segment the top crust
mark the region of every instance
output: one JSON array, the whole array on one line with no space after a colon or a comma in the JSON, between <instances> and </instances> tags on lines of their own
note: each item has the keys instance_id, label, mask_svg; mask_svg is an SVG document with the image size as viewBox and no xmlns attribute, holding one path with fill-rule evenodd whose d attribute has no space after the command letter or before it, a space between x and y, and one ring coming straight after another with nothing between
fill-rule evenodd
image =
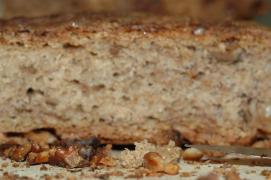
<instances>
[{"instance_id":1,"label":"top crust","mask_svg":"<svg viewBox=\"0 0 271 180\"><path fill-rule=\"evenodd\" d=\"M213 40L234 39L243 40L247 43L259 43L270 47L270 40L271 36L270 29L255 24L251 22L224 22L216 24L201 22L184 17L174 17L158 15L134 14L111 15L105 14L79 13L79 14L52 16L37 18L17 18L10 20L0 20L0 38L2 44L12 44L17 43L35 47L40 45L43 46L51 41L63 43L80 44L77 37L83 36L89 38L94 34L101 34L108 37L127 36L138 36L142 37L147 36L157 37L161 36L165 36L173 38L177 36L185 38L192 38L197 41L205 42L209 42Z\"/></svg>"}]
</instances>

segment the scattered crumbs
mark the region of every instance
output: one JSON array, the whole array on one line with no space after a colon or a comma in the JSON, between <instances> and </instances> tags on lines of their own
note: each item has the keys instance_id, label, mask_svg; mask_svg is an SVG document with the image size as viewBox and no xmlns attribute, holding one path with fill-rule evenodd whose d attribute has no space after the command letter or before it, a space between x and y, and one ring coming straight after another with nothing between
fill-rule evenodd
<instances>
[{"instance_id":1,"label":"scattered crumbs","mask_svg":"<svg viewBox=\"0 0 271 180\"><path fill-rule=\"evenodd\" d=\"M194 176L198 173L195 171L191 171L193 172L184 172L180 173L180 177L189 177Z\"/></svg>"},{"instance_id":2,"label":"scattered crumbs","mask_svg":"<svg viewBox=\"0 0 271 180\"><path fill-rule=\"evenodd\" d=\"M70 176L66 179L69 180L76 180L79 179L74 176Z\"/></svg>"},{"instance_id":3,"label":"scattered crumbs","mask_svg":"<svg viewBox=\"0 0 271 180\"><path fill-rule=\"evenodd\" d=\"M240 180L240 178L239 174L236 169L235 167L227 166L225 167L221 166L217 168L214 168L213 173L224 176L226 180Z\"/></svg>"},{"instance_id":4,"label":"scattered crumbs","mask_svg":"<svg viewBox=\"0 0 271 180\"><path fill-rule=\"evenodd\" d=\"M263 176L267 177L271 176L271 171L269 170L265 170L267 169L263 170L262 170L260 174Z\"/></svg>"},{"instance_id":5,"label":"scattered crumbs","mask_svg":"<svg viewBox=\"0 0 271 180\"><path fill-rule=\"evenodd\" d=\"M145 177L159 177L163 176L163 174L158 172L153 172L149 170L142 167L140 167L140 168L132 170L131 173L126 176L125 175L125 179L130 178L134 178L139 179Z\"/></svg>"},{"instance_id":6,"label":"scattered crumbs","mask_svg":"<svg viewBox=\"0 0 271 180\"><path fill-rule=\"evenodd\" d=\"M16 168L20 166L20 164L18 163L14 163L13 162L12 167Z\"/></svg>"},{"instance_id":7,"label":"scattered crumbs","mask_svg":"<svg viewBox=\"0 0 271 180\"><path fill-rule=\"evenodd\" d=\"M212 172L208 174L207 175L198 177L197 180L218 180L219 178L220 177L216 174Z\"/></svg>"},{"instance_id":8,"label":"scattered crumbs","mask_svg":"<svg viewBox=\"0 0 271 180\"><path fill-rule=\"evenodd\" d=\"M52 138L48 137L48 133L46 133L45 136L36 136L36 134L32 135L31 137L36 139L36 141L41 141L45 143L36 143L31 141L27 139L21 143L20 141L11 143L7 142L1 145L1 156L4 156L10 158L12 163L25 161L31 165L48 163L53 165L60 166L68 168L72 168L88 166L90 158L94 159L95 156L97 165L102 162L104 163L108 161L101 161L106 158L101 156L106 154L102 153L106 151L103 149L109 146L98 148L98 146L100 143L98 139L94 137L91 137L88 139L79 140L73 139L60 140L56 142L53 140L54 143L50 143ZM47 140L42 141L43 137ZM97 148L99 149L96 151Z\"/></svg>"},{"instance_id":9,"label":"scattered crumbs","mask_svg":"<svg viewBox=\"0 0 271 180\"><path fill-rule=\"evenodd\" d=\"M80 176L86 176L84 172L82 171L80 174Z\"/></svg>"},{"instance_id":10,"label":"scattered crumbs","mask_svg":"<svg viewBox=\"0 0 271 180\"><path fill-rule=\"evenodd\" d=\"M114 171L112 172L105 173L101 174L97 173L96 172L95 177L99 178L103 177L102 178L112 177L113 176L119 177L117 176L123 176L124 175L123 172L119 171Z\"/></svg>"},{"instance_id":11,"label":"scattered crumbs","mask_svg":"<svg viewBox=\"0 0 271 180\"><path fill-rule=\"evenodd\" d=\"M9 172L4 172L2 177L0 177L1 179L10 180L18 180L16 179L25 180L32 180L32 178L25 176L20 176L8 173Z\"/></svg>"},{"instance_id":12,"label":"scattered crumbs","mask_svg":"<svg viewBox=\"0 0 271 180\"><path fill-rule=\"evenodd\" d=\"M201 167L200 166L196 166L195 169L200 169Z\"/></svg>"},{"instance_id":13,"label":"scattered crumbs","mask_svg":"<svg viewBox=\"0 0 271 180\"><path fill-rule=\"evenodd\" d=\"M231 168L230 170L226 172L225 176L226 180L240 180L240 178L239 174L236 169L237 168Z\"/></svg>"},{"instance_id":14,"label":"scattered crumbs","mask_svg":"<svg viewBox=\"0 0 271 180\"><path fill-rule=\"evenodd\" d=\"M256 170L251 170L250 173L256 173Z\"/></svg>"},{"instance_id":15,"label":"scattered crumbs","mask_svg":"<svg viewBox=\"0 0 271 180\"><path fill-rule=\"evenodd\" d=\"M48 175L44 175L40 178L46 180L53 180L53 177L52 177Z\"/></svg>"},{"instance_id":16,"label":"scattered crumbs","mask_svg":"<svg viewBox=\"0 0 271 180\"><path fill-rule=\"evenodd\" d=\"M127 149L121 152L120 159L121 165L126 168L137 168L142 166L143 164L144 159L143 158L146 153L151 152L156 152L160 154L163 160L167 163L171 162L178 161L180 157L181 149L178 147L176 147L174 142L170 141L168 145L162 146L157 146L153 144L149 143L146 140L139 143L135 143L135 147L136 146L134 151L131 151Z\"/></svg>"},{"instance_id":17,"label":"scattered crumbs","mask_svg":"<svg viewBox=\"0 0 271 180\"><path fill-rule=\"evenodd\" d=\"M2 164L2 168L5 168L9 166L9 163L5 162L3 163Z\"/></svg>"},{"instance_id":18,"label":"scattered crumbs","mask_svg":"<svg viewBox=\"0 0 271 180\"><path fill-rule=\"evenodd\" d=\"M98 178L102 180L109 180L110 179L110 175L108 173L98 174L98 173L93 176L96 178Z\"/></svg>"},{"instance_id":19,"label":"scattered crumbs","mask_svg":"<svg viewBox=\"0 0 271 180\"><path fill-rule=\"evenodd\" d=\"M47 171L49 169L44 165L43 164L40 168L41 171Z\"/></svg>"},{"instance_id":20,"label":"scattered crumbs","mask_svg":"<svg viewBox=\"0 0 271 180\"><path fill-rule=\"evenodd\" d=\"M183 172L179 174L181 175L179 176L184 177L191 177L193 175L189 172Z\"/></svg>"},{"instance_id":21,"label":"scattered crumbs","mask_svg":"<svg viewBox=\"0 0 271 180\"><path fill-rule=\"evenodd\" d=\"M54 178L59 179L63 179L64 177L64 175L59 173L60 174L55 175Z\"/></svg>"},{"instance_id":22,"label":"scattered crumbs","mask_svg":"<svg viewBox=\"0 0 271 180\"><path fill-rule=\"evenodd\" d=\"M220 166L221 167L214 168L213 172L217 174L224 175L225 175L225 168L224 168Z\"/></svg>"},{"instance_id":23,"label":"scattered crumbs","mask_svg":"<svg viewBox=\"0 0 271 180\"><path fill-rule=\"evenodd\" d=\"M110 176L123 176L124 175L123 172L119 171L114 171L110 173Z\"/></svg>"}]
</instances>

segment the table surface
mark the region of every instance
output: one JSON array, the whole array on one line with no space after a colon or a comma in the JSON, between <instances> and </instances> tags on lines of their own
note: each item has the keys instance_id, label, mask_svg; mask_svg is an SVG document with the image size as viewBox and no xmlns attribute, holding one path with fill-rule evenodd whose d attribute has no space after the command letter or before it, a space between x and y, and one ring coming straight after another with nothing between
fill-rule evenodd
<instances>
[{"instance_id":1,"label":"table surface","mask_svg":"<svg viewBox=\"0 0 271 180\"><path fill-rule=\"evenodd\" d=\"M116 169L99 169L93 170L90 168L75 169L71 170L52 166L48 165L44 165L28 166L24 163L11 162L10 160L4 160L0 158L0 178L4 173L8 173L10 175L16 175L22 177L27 177L35 179L45 179L46 176L56 177L60 177L62 179L70 178L79 179L94 179L101 175L102 177L106 174L112 172L116 172ZM268 159L269 166L254 166L235 164L224 163L224 164L219 163L201 162L186 162L182 160L180 162L180 169L179 174L175 176L171 176L165 175L158 179L165 180L169 180L180 179L180 177L183 179L196 179L201 176L205 175L211 172L225 172L230 170L234 168L239 175L241 179L251 179L264 180L268 177L262 175L264 171L271 174L271 159ZM128 175L133 171L125 169L119 168L117 170L124 173L124 176L111 176L110 179L115 180L128 179L124 177ZM225 159L231 159L241 155L235 155L232 157L229 156ZM148 177L147 179L157 179L157 177ZM224 179L221 175L219 179ZM187 177L183 177L188 175L186 174L191 174ZM119 153L118 151L114 153ZM241 157L241 159L245 157Z\"/></svg>"}]
</instances>

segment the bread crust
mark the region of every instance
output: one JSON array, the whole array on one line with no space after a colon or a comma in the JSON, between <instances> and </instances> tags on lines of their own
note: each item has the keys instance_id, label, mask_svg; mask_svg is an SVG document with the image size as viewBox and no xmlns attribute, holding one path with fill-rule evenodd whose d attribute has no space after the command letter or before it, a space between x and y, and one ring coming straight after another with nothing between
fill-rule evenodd
<instances>
[{"instance_id":1,"label":"bread crust","mask_svg":"<svg viewBox=\"0 0 271 180\"><path fill-rule=\"evenodd\" d=\"M233 22L229 21L218 23L210 23L200 21L186 17L175 17L159 15L147 15L140 13L129 14L129 17L126 13L122 14L110 14L76 13L78 14L62 15L58 15L36 18L16 18L9 20L0 20L1 43L12 43L12 41L25 42L29 45L33 44L35 46L39 45L44 42L53 40L54 41L60 40L61 43L65 43L64 40L72 43L71 33L76 33L76 35L81 36L91 35L103 32L106 36L110 37L111 32L115 36L122 34L130 36L144 36L144 33L148 33L153 38L160 36L165 36L173 37L180 36L185 38L189 38L191 37L198 41L202 41L208 42L208 38L212 38L209 41L220 40L228 38L244 40L247 43L259 42L269 46L268 41L270 37L270 28L260 26L253 22L235 21ZM200 36L196 36L194 31L199 28L204 28L204 33Z\"/></svg>"}]
</instances>

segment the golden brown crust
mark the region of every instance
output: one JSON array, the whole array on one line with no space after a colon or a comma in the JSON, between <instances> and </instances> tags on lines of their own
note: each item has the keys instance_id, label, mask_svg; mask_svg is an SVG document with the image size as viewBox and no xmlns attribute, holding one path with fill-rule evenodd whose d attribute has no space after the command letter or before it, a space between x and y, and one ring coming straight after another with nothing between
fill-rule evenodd
<instances>
[{"instance_id":1,"label":"golden brown crust","mask_svg":"<svg viewBox=\"0 0 271 180\"><path fill-rule=\"evenodd\" d=\"M198 41L208 41L207 38L211 38L210 41L215 40L221 40L230 41L235 39L239 40L243 40L247 43L256 43L260 42L266 45L270 45L269 41L271 37L271 33L270 29L255 24L251 22L223 22L214 24L205 22L201 22L183 17L182 18L156 15L157 16L142 14L129 14L129 18L126 14L118 15L113 15L85 13L76 14L61 16L52 16L40 18L34 18L30 19L26 18L17 18L10 20L0 20L1 43L15 44L26 43L29 45L33 44L35 46L42 45L51 41L58 41L63 44L73 43L73 35L90 38L95 34L99 33L110 38L120 35L137 36L143 37L147 34L153 37L160 36L191 38ZM203 33L198 35L196 31L198 28L202 28Z\"/></svg>"}]
</instances>

